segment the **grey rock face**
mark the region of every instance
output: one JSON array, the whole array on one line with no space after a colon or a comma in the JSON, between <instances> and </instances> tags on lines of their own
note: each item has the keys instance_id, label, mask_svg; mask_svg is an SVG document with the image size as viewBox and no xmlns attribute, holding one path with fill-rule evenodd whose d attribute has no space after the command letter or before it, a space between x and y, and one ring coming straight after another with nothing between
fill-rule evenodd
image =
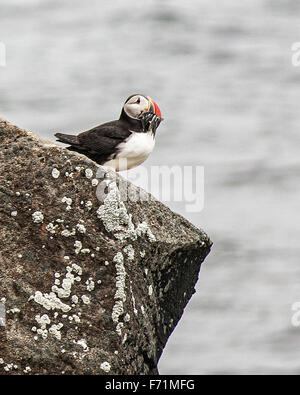
<instances>
[{"instance_id":1,"label":"grey rock face","mask_svg":"<svg viewBox=\"0 0 300 395\"><path fill-rule=\"evenodd\" d=\"M157 372L157 362L168 339L193 293L201 264L210 250L211 243L207 235L142 191L118 176L103 189L103 179L112 178L113 174L81 155L69 152L63 148L41 140L31 133L20 129L0 119L0 316L0 374L148 374ZM149 200L134 202L133 197L141 194ZM125 190L132 197L126 202L121 192Z\"/></svg>"}]
</instances>

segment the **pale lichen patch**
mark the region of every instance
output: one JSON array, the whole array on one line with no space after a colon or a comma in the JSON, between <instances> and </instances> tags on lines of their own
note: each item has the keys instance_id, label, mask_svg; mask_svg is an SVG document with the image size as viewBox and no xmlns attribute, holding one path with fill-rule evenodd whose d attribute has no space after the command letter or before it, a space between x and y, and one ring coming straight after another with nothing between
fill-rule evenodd
<instances>
[{"instance_id":1,"label":"pale lichen patch","mask_svg":"<svg viewBox=\"0 0 300 395\"><path fill-rule=\"evenodd\" d=\"M56 179L59 178L60 174L60 171L56 168L55 167L52 171L51 176L52 174L52 177Z\"/></svg>"},{"instance_id":2,"label":"pale lichen patch","mask_svg":"<svg viewBox=\"0 0 300 395\"><path fill-rule=\"evenodd\" d=\"M53 335L56 339L61 340L61 334L60 330L63 326L63 324L61 323L57 324L53 324L49 329L49 333Z\"/></svg>"},{"instance_id":3,"label":"pale lichen patch","mask_svg":"<svg viewBox=\"0 0 300 395\"><path fill-rule=\"evenodd\" d=\"M122 334L122 330L124 326L123 322L118 322L117 326L116 327L116 331L117 333L121 338Z\"/></svg>"},{"instance_id":4,"label":"pale lichen patch","mask_svg":"<svg viewBox=\"0 0 300 395\"><path fill-rule=\"evenodd\" d=\"M88 347L85 339L81 339L77 341L76 344L80 345L83 349L84 352L87 352L89 349L89 347Z\"/></svg>"},{"instance_id":5,"label":"pale lichen patch","mask_svg":"<svg viewBox=\"0 0 300 395\"><path fill-rule=\"evenodd\" d=\"M77 231L83 234L87 233L86 232L86 229L84 225L82 224L77 224L76 227Z\"/></svg>"},{"instance_id":6,"label":"pale lichen patch","mask_svg":"<svg viewBox=\"0 0 300 395\"><path fill-rule=\"evenodd\" d=\"M5 312L8 314L11 313L12 314L16 314L20 312L20 309L16 308L11 308L13 309L9 309Z\"/></svg>"},{"instance_id":7,"label":"pale lichen patch","mask_svg":"<svg viewBox=\"0 0 300 395\"><path fill-rule=\"evenodd\" d=\"M63 202L61 203L66 203L67 205L71 205L72 203L72 199L65 196L64 196L61 201Z\"/></svg>"},{"instance_id":8,"label":"pale lichen patch","mask_svg":"<svg viewBox=\"0 0 300 395\"><path fill-rule=\"evenodd\" d=\"M79 254L82 248L82 244L81 241L76 240L74 244L75 249L75 253L78 254Z\"/></svg>"},{"instance_id":9,"label":"pale lichen patch","mask_svg":"<svg viewBox=\"0 0 300 395\"><path fill-rule=\"evenodd\" d=\"M129 261L133 261L134 259L135 252L131 244L127 245L129 246L124 247L123 251L126 253Z\"/></svg>"},{"instance_id":10,"label":"pale lichen patch","mask_svg":"<svg viewBox=\"0 0 300 395\"><path fill-rule=\"evenodd\" d=\"M90 212L91 208L92 210L93 204L90 200L88 200L85 205L85 206Z\"/></svg>"},{"instance_id":11,"label":"pale lichen patch","mask_svg":"<svg viewBox=\"0 0 300 395\"><path fill-rule=\"evenodd\" d=\"M85 171L85 175L87 179L88 178L89 179L93 177L93 171L91 169L87 168Z\"/></svg>"},{"instance_id":12,"label":"pale lichen patch","mask_svg":"<svg viewBox=\"0 0 300 395\"><path fill-rule=\"evenodd\" d=\"M32 331L36 332L39 336L40 334L43 339L46 339L48 335L47 325L50 324L51 321L48 315L46 314L45 314L41 316L40 315L36 315L35 318L40 327L39 328L33 327L32 326Z\"/></svg>"},{"instance_id":13,"label":"pale lichen patch","mask_svg":"<svg viewBox=\"0 0 300 395\"><path fill-rule=\"evenodd\" d=\"M138 310L136 308L135 298L133 292L132 286L130 285L131 298L133 307L133 311L136 316L138 315Z\"/></svg>"},{"instance_id":14,"label":"pale lichen patch","mask_svg":"<svg viewBox=\"0 0 300 395\"><path fill-rule=\"evenodd\" d=\"M111 370L111 366L106 360L105 362L101 363L100 368L107 373Z\"/></svg>"},{"instance_id":15,"label":"pale lichen patch","mask_svg":"<svg viewBox=\"0 0 300 395\"><path fill-rule=\"evenodd\" d=\"M110 190L105 199L102 205L98 208L97 213L97 217L102 220L104 226L107 231L113 233L116 238L122 241L127 238L136 239L134 225L132 221L131 215L128 215L127 210L125 205L121 199L120 193L115 182L110 183Z\"/></svg>"},{"instance_id":16,"label":"pale lichen patch","mask_svg":"<svg viewBox=\"0 0 300 395\"><path fill-rule=\"evenodd\" d=\"M41 305L47 310L61 310L64 312L70 311L71 307L66 304L62 303L60 299L58 298L54 292L47 293L43 293L39 291L36 291L34 296L30 296L29 300L33 300L37 303Z\"/></svg>"},{"instance_id":17,"label":"pale lichen patch","mask_svg":"<svg viewBox=\"0 0 300 395\"><path fill-rule=\"evenodd\" d=\"M78 315L74 314L72 315L74 316L72 316L74 320L75 323L80 323L81 321Z\"/></svg>"},{"instance_id":18,"label":"pale lichen patch","mask_svg":"<svg viewBox=\"0 0 300 395\"><path fill-rule=\"evenodd\" d=\"M136 232L138 236L146 235L147 236L149 241L151 242L155 242L156 240L156 238L150 229L147 223L145 221L141 223L137 226Z\"/></svg>"},{"instance_id":19,"label":"pale lichen patch","mask_svg":"<svg viewBox=\"0 0 300 395\"><path fill-rule=\"evenodd\" d=\"M116 288L117 288L114 299L117 299L122 300L120 301L125 302L126 298L125 287L125 283L126 273L124 264L124 260L123 256L121 252L118 252L114 258L113 261L115 264L117 274L116 279Z\"/></svg>"},{"instance_id":20,"label":"pale lichen patch","mask_svg":"<svg viewBox=\"0 0 300 395\"><path fill-rule=\"evenodd\" d=\"M66 203L67 207L66 205L66 210L69 211L71 210L72 199L65 196L61 199L62 204L63 203Z\"/></svg>"},{"instance_id":21,"label":"pale lichen patch","mask_svg":"<svg viewBox=\"0 0 300 395\"><path fill-rule=\"evenodd\" d=\"M148 290L148 294L150 297L153 293L153 289L152 285L149 285Z\"/></svg>"},{"instance_id":22,"label":"pale lichen patch","mask_svg":"<svg viewBox=\"0 0 300 395\"><path fill-rule=\"evenodd\" d=\"M90 278L86 281L87 289L89 292L90 292L94 290L95 286L95 284L92 278Z\"/></svg>"},{"instance_id":23,"label":"pale lichen patch","mask_svg":"<svg viewBox=\"0 0 300 395\"><path fill-rule=\"evenodd\" d=\"M6 364L3 369L7 372L8 372L14 369L15 370L19 369L18 368L18 365L11 363L10 364Z\"/></svg>"},{"instance_id":24,"label":"pale lichen patch","mask_svg":"<svg viewBox=\"0 0 300 395\"><path fill-rule=\"evenodd\" d=\"M90 304L90 298L88 296L84 295L83 294L81 298L84 304Z\"/></svg>"},{"instance_id":25,"label":"pale lichen patch","mask_svg":"<svg viewBox=\"0 0 300 395\"><path fill-rule=\"evenodd\" d=\"M124 318L125 323L126 322L129 322L130 320L130 315L127 313Z\"/></svg>"},{"instance_id":26,"label":"pale lichen patch","mask_svg":"<svg viewBox=\"0 0 300 395\"><path fill-rule=\"evenodd\" d=\"M73 227L72 231L68 230L69 229L64 229L61 233L62 236L66 237L70 237L75 235L76 233L75 229Z\"/></svg>"},{"instance_id":27,"label":"pale lichen patch","mask_svg":"<svg viewBox=\"0 0 300 395\"><path fill-rule=\"evenodd\" d=\"M35 319L40 326L41 329L46 329L48 323L49 325L51 321L50 320L49 316L46 314L45 314L41 316L36 314Z\"/></svg>"},{"instance_id":28,"label":"pale lichen patch","mask_svg":"<svg viewBox=\"0 0 300 395\"><path fill-rule=\"evenodd\" d=\"M52 221L51 223L49 223L46 227L46 229L49 233L54 234L56 233L56 230L55 229L59 226L57 225L53 225Z\"/></svg>"},{"instance_id":29,"label":"pale lichen patch","mask_svg":"<svg viewBox=\"0 0 300 395\"><path fill-rule=\"evenodd\" d=\"M119 317L124 314L123 302L121 300L117 300L113 307L112 316L112 320L116 323L118 323Z\"/></svg>"},{"instance_id":30,"label":"pale lichen patch","mask_svg":"<svg viewBox=\"0 0 300 395\"><path fill-rule=\"evenodd\" d=\"M32 214L32 218L34 223L42 223L44 219L44 215L41 213L43 212L37 211Z\"/></svg>"},{"instance_id":31,"label":"pale lichen patch","mask_svg":"<svg viewBox=\"0 0 300 395\"><path fill-rule=\"evenodd\" d=\"M126 274L124 263L124 258L122 253L118 252L115 256L113 260L115 264L116 270L116 290L114 298L116 301L113 307L112 314L112 319L116 326L116 331L121 337L122 333L123 323L119 321L120 316L124 315L124 303L126 300L125 284Z\"/></svg>"},{"instance_id":32,"label":"pale lichen patch","mask_svg":"<svg viewBox=\"0 0 300 395\"><path fill-rule=\"evenodd\" d=\"M120 192L115 181L109 182L109 191L104 200L102 205L97 209L97 217L102 221L107 232L113 233L115 238L121 241L125 241L127 239L135 240L141 236L146 235L149 241L152 242L156 241L156 238L145 221L139 224L135 227L133 223L131 214L128 214L127 209L123 201L122 201Z\"/></svg>"},{"instance_id":33,"label":"pale lichen patch","mask_svg":"<svg viewBox=\"0 0 300 395\"><path fill-rule=\"evenodd\" d=\"M30 296L29 300L33 300L48 310L55 310L54 319L58 317L57 311L61 310L63 313L67 313L78 303L79 299L77 295L71 295L72 287L75 281L82 280L78 275L82 274L82 267L74 263L66 266L66 273L64 277L59 272L55 272L54 275L55 280L50 293L42 293L36 290L35 295ZM46 326L51 324L51 320L47 314L41 315L37 314L35 318L39 325L40 328L32 327L32 330L45 339L49 334L53 335L56 339L61 340L61 333L60 331L63 326L63 323L53 323L49 329ZM80 312L78 311L77 313L69 316L67 314L62 314L61 318L68 318L69 322L80 323ZM70 297L73 303L71 308L68 304L63 303L60 299L65 299ZM82 298L83 303L87 304L90 302L87 296L83 295ZM61 279L61 287L58 286L60 281Z\"/></svg>"}]
</instances>

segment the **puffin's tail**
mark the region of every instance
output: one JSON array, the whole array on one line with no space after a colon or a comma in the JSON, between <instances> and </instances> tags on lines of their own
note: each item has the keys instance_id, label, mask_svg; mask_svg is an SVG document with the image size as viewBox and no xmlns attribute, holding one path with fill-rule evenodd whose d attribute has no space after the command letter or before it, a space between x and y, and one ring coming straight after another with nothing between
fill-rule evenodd
<instances>
[{"instance_id":1,"label":"puffin's tail","mask_svg":"<svg viewBox=\"0 0 300 395\"><path fill-rule=\"evenodd\" d=\"M77 146L80 145L79 140L78 142L78 137L74 135L70 135L61 133L57 133L56 132L55 137L57 137L57 141L64 143L69 144L73 146Z\"/></svg>"}]
</instances>

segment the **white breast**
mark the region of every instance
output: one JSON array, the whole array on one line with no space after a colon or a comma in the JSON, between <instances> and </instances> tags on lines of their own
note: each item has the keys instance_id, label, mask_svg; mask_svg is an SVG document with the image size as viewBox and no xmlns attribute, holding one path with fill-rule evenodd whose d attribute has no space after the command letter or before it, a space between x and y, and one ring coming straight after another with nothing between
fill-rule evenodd
<instances>
[{"instance_id":1,"label":"white breast","mask_svg":"<svg viewBox=\"0 0 300 395\"><path fill-rule=\"evenodd\" d=\"M131 136L123 143L118 146L119 153L116 158L105 163L104 165L112 167L117 171L130 169L139 165L144 162L152 151L154 147L155 143L155 139L153 133L151 132L144 133L132 132Z\"/></svg>"}]
</instances>

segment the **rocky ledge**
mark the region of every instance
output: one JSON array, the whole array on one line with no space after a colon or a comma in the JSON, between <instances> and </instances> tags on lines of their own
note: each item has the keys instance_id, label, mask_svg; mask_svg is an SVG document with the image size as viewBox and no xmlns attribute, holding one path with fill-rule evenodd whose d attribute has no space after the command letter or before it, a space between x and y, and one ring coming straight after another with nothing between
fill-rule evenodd
<instances>
[{"instance_id":1,"label":"rocky ledge","mask_svg":"<svg viewBox=\"0 0 300 395\"><path fill-rule=\"evenodd\" d=\"M0 118L0 374L157 374L157 364L167 340L183 313L185 307L194 292L201 264L210 250L211 244L208 236L145 192L81 155L70 152L54 144L40 139L32 133L21 129ZM121 197L124 190L128 191L128 200ZM135 195L144 199L133 199Z\"/></svg>"}]
</instances>

